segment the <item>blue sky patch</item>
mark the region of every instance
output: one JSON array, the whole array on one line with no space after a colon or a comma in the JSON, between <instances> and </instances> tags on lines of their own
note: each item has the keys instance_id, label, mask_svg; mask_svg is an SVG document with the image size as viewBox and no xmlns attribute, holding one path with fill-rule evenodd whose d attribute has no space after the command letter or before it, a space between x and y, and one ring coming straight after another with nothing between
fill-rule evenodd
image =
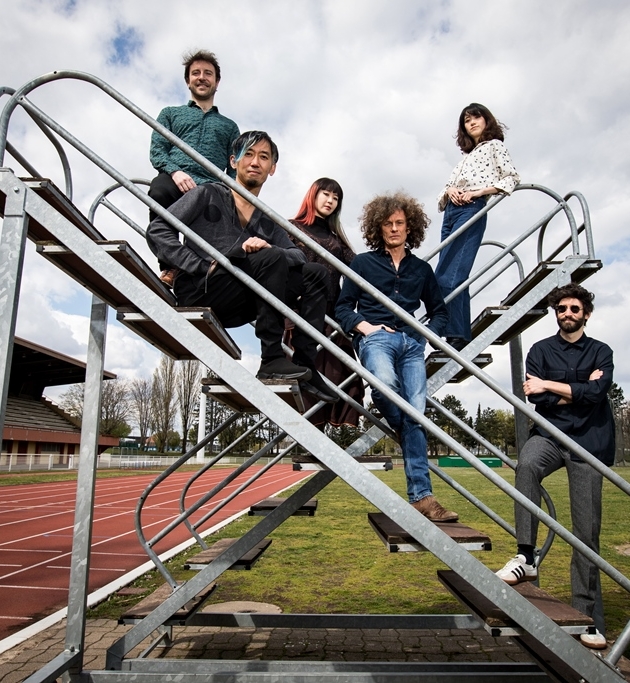
<instances>
[{"instance_id":1,"label":"blue sky patch","mask_svg":"<svg viewBox=\"0 0 630 683\"><path fill-rule=\"evenodd\" d=\"M125 27L117 25L116 30L116 34L110 42L110 55L107 61L111 64L123 66L128 66L134 56L140 53L144 45L144 41L140 33L134 27Z\"/></svg>"}]
</instances>

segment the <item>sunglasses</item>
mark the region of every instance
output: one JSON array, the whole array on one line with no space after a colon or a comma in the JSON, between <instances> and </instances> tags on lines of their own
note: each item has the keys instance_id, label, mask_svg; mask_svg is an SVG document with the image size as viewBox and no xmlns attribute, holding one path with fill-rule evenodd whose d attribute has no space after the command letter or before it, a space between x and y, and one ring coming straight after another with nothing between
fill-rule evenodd
<instances>
[{"instance_id":1,"label":"sunglasses","mask_svg":"<svg viewBox=\"0 0 630 683\"><path fill-rule=\"evenodd\" d=\"M577 314L583 310L583 308L582 308L577 305L565 306L567 305L557 305L555 308L556 311L561 314L566 312L568 308L573 314Z\"/></svg>"}]
</instances>

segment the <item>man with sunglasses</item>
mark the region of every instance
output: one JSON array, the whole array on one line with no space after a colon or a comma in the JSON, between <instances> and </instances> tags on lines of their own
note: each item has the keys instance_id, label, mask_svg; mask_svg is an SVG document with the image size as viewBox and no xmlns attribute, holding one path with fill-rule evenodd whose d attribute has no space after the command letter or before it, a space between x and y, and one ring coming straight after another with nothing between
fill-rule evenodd
<instances>
[{"instance_id":1,"label":"man with sunglasses","mask_svg":"<svg viewBox=\"0 0 630 683\"><path fill-rule=\"evenodd\" d=\"M550 307L555 310L559 330L557 334L534 344L527 356L524 392L539 414L605 464L612 465L614 461L614 420L607 396L612 383L613 353L608 345L586 336L584 328L592 313L594 295L579 285L572 283L552 290L548 299ZM520 453L516 473L516 488L539 507L541 498L540 483L543 478L562 467L567 468L573 534L598 554L601 522L602 475L551 437L542 427L534 424L529 438ZM577 551L573 550L571 566L572 604L577 609L594 620L597 634L583 634L580 639L585 646L600 649L606 647L599 569ZM517 554L496 574L510 585L538 579L535 555L538 519L515 503L515 518L517 537Z\"/></svg>"}]
</instances>

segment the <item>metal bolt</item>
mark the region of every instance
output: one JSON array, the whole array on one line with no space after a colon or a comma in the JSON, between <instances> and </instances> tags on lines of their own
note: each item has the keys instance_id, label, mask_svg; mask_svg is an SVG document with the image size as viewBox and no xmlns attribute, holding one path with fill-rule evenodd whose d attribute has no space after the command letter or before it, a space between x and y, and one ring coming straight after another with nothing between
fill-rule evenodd
<instances>
[{"instance_id":1,"label":"metal bolt","mask_svg":"<svg viewBox=\"0 0 630 683\"><path fill-rule=\"evenodd\" d=\"M16 194L20 192L20 188L18 187L14 187L13 190L15 194L16 192Z\"/></svg>"}]
</instances>

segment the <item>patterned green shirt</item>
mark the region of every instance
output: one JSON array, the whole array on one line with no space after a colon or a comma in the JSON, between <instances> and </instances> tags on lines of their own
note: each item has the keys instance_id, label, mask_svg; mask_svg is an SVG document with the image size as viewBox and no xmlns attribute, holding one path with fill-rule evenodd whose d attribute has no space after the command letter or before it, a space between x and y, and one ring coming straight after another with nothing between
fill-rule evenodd
<instances>
[{"instance_id":1,"label":"patterned green shirt","mask_svg":"<svg viewBox=\"0 0 630 683\"><path fill-rule=\"evenodd\" d=\"M240 135L239 129L235 122L220 114L216 106L205 112L192 99L187 105L167 107L160 112L157 121L205 157L222 171L226 171L231 177L235 177L235 170L229 166L232 142ZM185 153L154 130L151 137L150 158L151 164L157 171L170 174L178 170L186 172L198 185L218 180L215 176L195 162Z\"/></svg>"}]
</instances>

